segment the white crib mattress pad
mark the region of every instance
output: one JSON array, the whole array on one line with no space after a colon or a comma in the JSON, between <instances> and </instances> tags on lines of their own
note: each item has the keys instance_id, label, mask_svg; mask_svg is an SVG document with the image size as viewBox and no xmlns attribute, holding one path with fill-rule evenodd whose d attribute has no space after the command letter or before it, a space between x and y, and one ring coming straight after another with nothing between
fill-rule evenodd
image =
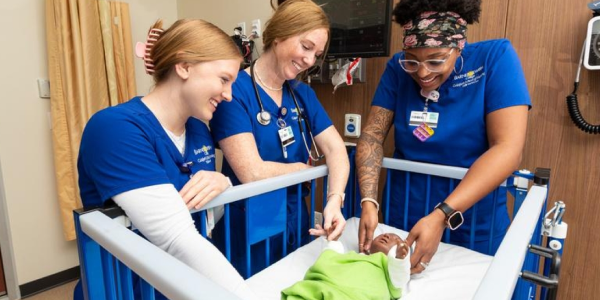
<instances>
[{"instance_id":1,"label":"white crib mattress pad","mask_svg":"<svg viewBox=\"0 0 600 300\"><path fill-rule=\"evenodd\" d=\"M420 274L413 275L409 284L407 293L403 293L402 299L446 299L450 300L463 299L471 299L475 293L493 257L476 252L462 247L441 243L427 270ZM280 300L280 291L292 285L303 278L307 270L317 259L325 245L326 240L317 239L300 248L268 268L248 279L247 282L260 299L271 300ZM344 245L346 250L358 251L358 234L359 218L352 218L347 221L345 230L340 240ZM404 238L409 234L403 231L380 223L375 234L393 232Z\"/></svg>"}]
</instances>

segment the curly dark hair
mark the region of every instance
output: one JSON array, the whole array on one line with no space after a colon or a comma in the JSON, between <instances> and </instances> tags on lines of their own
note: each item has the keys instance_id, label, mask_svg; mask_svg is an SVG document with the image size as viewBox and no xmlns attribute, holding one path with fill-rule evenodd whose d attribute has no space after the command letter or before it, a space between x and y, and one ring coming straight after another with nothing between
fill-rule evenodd
<instances>
[{"instance_id":1,"label":"curly dark hair","mask_svg":"<svg viewBox=\"0 0 600 300\"><path fill-rule=\"evenodd\" d=\"M393 11L394 21L401 25L402 25L413 19L423 12L430 11L444 12L449 11L459 14L468 24L472 24L478 22L481 11L481 0L401 0L395 7Z\"/></svg>"}]
</instances>

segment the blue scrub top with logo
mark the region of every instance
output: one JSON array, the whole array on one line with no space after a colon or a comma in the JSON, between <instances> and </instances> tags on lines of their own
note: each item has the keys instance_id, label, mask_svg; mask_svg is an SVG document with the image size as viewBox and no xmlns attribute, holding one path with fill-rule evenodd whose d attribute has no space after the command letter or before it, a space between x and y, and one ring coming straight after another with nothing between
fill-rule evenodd
<instances>
[{"instance_id":1,"label":"blue scrub top with logo","mask_svg":"<svg viewBox=\"0 0 600 300\"><path fill-rule=\"evenodd\" d=\"M531 106L531 102L523 72L517 54L508 40L491 40L466 45L455 65L455 70L439 89L440 97L437 103L429 102L428 111L439 113L439 119L433 135L423 143L411 133L416 127L409 124L411 111L423 111L425 100L420 94L420 87L414 79L400 67L398 60L405 57L403 52L395 54L388 63L375 94L372 106L379 106L394 112L395 144L395 157L415 161L469 168L489 147L486 128L486 115L502 108L519 105ZM423 214L431 212L436 204L445 200L449 193L459 182L451 182L434 177L429 184L426 175L411 174L409 179L410 193L408 229L412 227ZM490 237L482 232L490 227L492 209L496 206L494 236L502 238L509 223L506 208L506 189L500 189L495 199L493 192L480 201L477 210L477 228L476 241L484 241ZM407 178L403 172L394 172L390 210L392 225L403 228L404 200L406 194ZM462 242L468 241L473 208L465 213L465 222L458 232L453 234L453 239ZM428 200L426 191L428 185L432 187Z\"/></svg>"},{"instance_id":2,"label":"blue scrub top with logo","mask_svg":"<svg viewBox=\"0 0 600 300\"><path fill-rule=\"evenodd\" d=\"M251 133L255 141L261 160L283 163L307 163L309 158L308 152L301 135L298 120L298 111L288 88L284 85L281 109L285 107L288 113L284 116L279 114L280 108L261 87L257 86L265 111L271 114L271 123L265 126L258 123L257 115L260 111L260 106L257 100L250 75L244 71L240 71L232 89L233 97L232 102L221 102L210 123L211 132L216 142L231 136L242 133ZM315 137L332 125L331 121L311 88L307 85L294 80L289 83L293 90L301 110L309 123ZM245 268L243 246L235 243L242 237L233 237L240 232L246 217L242 201L231 204L232 236L232 262L241 274L245 275ZM297 186L287 188L287 221L288 243L292 246L297 240L296 234L298 217L297 204ZM278 116L284 121L286 126L290 126L294 136L295 142L287 147L287 159L283 154L281 142L278 132L280 128L277 121ZM301 244L308 242L308 213L305 201L301 201L302 210L300 211L301 229ZM263 259L262 244L258 244L258 248L252 250L252 274L264 268ZM234 185L241 184L225 158L222 169L223 174L230 177ZM224 241L219 240L223 232L223 222L219 222L216 227L214 235L218 247L223 249ZM276 259L280 257L281 245L277 240L270 242L273 248L271 253ZM313 146L305 124L304 130L308 147Z\"/></svg>"},{"instance_id":3,"label":"blue scrub top with logo","mask_svg":"<svg viewBox=\"0 0 600 300\"><path fill-rule=\"evenodd\" d=\"M186 124L186 142L184 156L180 153L152 112L143 103L139 96L125 103L99 111L87 123L82 138L78 160L79 184L83 204L85 208L100 207L113 196L130 190L160 184L173 184L178 191L186 184L192 174L200 170L215 171L215 152L212 138L207 126L199 120L190 117ZM190 163L190 173L182 172L179 167L185 163Z\"/></svg>"},{"instance_id":4,"label":"blue scrub top with logo","mask_svg":"<svg viewBox=\"0 0 600 300\"><path fill-rule=\"evenodd\" d=\"M309 157L299 129L297 109L289 91L284 84L283 91L283 98L281 107L286 107L287 115L280 117L287 125L291 127L296 141L287 147L287 158L284 157L278 132L280 128L277 123L278 116L280 108L261 87L257 86L265 111L271 114L271 123L265 126L257 122L257 114L261 110L257 100L250 75L244 71L240 71L232 89L233 97L232 102L221 102L210 123L211 131L216 142L228 137L241 133L253 133L260 157L265 161L285 163L307 162ZM309 122L315 137L333 124L313 91L307 84L296 81L290 81L290 86L294 91L300 107ZM235 185L240 183L226 160L223 161L223 173L231 177ZM304 126L308 148L312 143L307 133L306 126Z\"/></svg>"}]
</instances>

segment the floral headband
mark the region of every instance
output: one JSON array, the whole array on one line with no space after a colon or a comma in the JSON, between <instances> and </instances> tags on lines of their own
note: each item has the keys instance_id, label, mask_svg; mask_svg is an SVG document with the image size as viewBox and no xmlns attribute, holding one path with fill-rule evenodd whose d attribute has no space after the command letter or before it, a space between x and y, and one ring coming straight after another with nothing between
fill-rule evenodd
<instances>
[{"instance_id":1,"label":"floral headband","mask_svg":"<svg viewBox=\"0 0 600 300\"><path fill-rule=\"evenodd\" d=\"M461 18L459 14L452 12L440 12L431 11L421 13L418 17L410 21L403 25L405 31L404 40L404 49L419 48L427 47L428 48L439 48L446 47L463 49L466 42L466 38L467 22Z\"/></svg>"}]
</instances>

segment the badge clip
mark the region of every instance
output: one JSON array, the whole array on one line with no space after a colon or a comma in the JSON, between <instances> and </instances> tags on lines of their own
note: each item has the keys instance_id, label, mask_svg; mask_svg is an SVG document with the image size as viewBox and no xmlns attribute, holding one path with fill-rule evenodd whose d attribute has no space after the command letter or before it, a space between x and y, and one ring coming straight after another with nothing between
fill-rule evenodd
<instances>
[{"instance_id":1,"label":"badge clip","mask_svg":"<svg viewBox=\"0 0 600 300\"><path fill-rule=\"evenodd\" d=\"M425 99L426 97L426 101L430 100L433 102L438 102L440 95L440 93L436 90L431 91L428 93L427 93L423 90L421 90L420 93Z\"/></svg>"}]
</instances>

